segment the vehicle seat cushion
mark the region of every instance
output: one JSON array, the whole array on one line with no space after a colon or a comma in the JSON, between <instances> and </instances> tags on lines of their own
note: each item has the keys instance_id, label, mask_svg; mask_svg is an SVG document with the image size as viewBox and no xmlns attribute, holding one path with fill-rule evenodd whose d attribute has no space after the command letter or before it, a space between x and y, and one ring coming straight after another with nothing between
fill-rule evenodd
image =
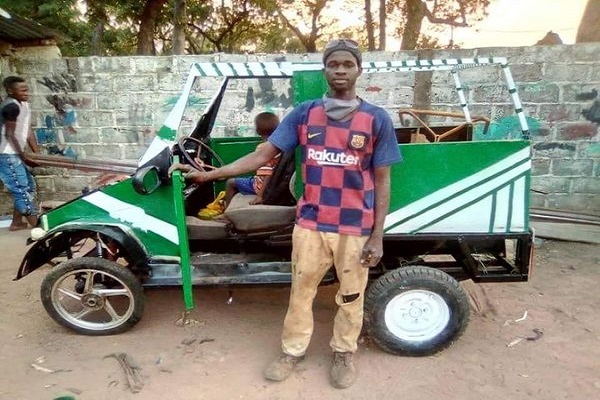
<instances>
[{"instance_id":1,"label":"vehicle seat cushion","mask_svg":"<svg viewBox=\"0 0 600 400\"><path fill-rule=\"evenodd\" d=\"M250 205L250 202L256 197L253 195L243 195L238 193L233 198L224 213L225 217L232 222L233 226L239 231L255 231L272 229L287 225L295 221L296 207L294 206L264 205Z\"/></svg>"},{"instance_id":2,"label":"vehicle seat cushion","mask_svg":"<svg viewBox=\"0 0 600 400\"><path fill-rule=\"evenodd\" d=\"M209 240L222 239L229 236L228 223L221 221L203 220L193 216L186 216L186 223L188 231L188 236L189 240L200 240L198 239Z\"/></svg>"}]
</instances>

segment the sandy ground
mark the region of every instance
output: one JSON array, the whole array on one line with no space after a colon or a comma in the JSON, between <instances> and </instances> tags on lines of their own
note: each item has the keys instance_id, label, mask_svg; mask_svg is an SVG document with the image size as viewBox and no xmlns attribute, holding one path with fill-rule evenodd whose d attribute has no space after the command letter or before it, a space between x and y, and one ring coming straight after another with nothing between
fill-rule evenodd
<instances>
[{"instance_id":1,"label":"sandy ground","mask_svg":"<svg viewBox=\"0 0 600 400\"><path fill-rule=\"evenodd\" d=\"M529 283L489 284L483 286L494 309L485 316L474 314L464 335L448 349L433 356L421 358L398 357L384 353L367 339L362 339L357 358L360 379L348 390L335 390L327 382L330 359L328 344L334 307L333 296L336 287L322 287L315 305L315 333L305 361L290 379L281 383L269 383L262 378L262 370L279 352L279 336L288 296L287 288L235 289L233 304L227 305L228 292L224 289L199 289L195 291L197 307L192 316L200 322L196 326L176 327L174 323L183 307L180 291L174 289L148 290L145 316L135 328L121 335L106 337L84 337L63 329L47 316L39 299L40 283L47 269L40 270L17 282L12 281L25 251L26 232L11 233L0 228L0 251L4 256L0 266L0 399L53 399L66 394L78 399L404 399L600 399L600 250L598 246L574 243L546 241L537 249L535 274ZM140 366L144 387L138 394L131 393L117 361L104 356L119 351L129 354ZM544 333L539 340L522 340L513 346L506 346L520 338L534 337L534 328ZM34 364L55 372L51 373L34 369ZM527 319L513 322L523 317L527 310Z\"/></svg>"}]
</instances>

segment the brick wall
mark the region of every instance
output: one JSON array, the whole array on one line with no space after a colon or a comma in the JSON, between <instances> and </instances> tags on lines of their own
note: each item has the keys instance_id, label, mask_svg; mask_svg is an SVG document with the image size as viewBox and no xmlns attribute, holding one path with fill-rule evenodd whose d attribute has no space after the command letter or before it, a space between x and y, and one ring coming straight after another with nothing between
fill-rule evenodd
<instances>
[{"instance_id":1,"label":"brick wall","mask_svg":"<svg viewBox=\"0 0 600 400\"><path fill-rule=\"evenodd\" d=\"M190 67L193 62L234 61L272 61L281 56L215 55L205 56L81 58L3 60L2 74L15 73L24 76L31 86L31 101L35 130L47 152L53 145L69 154L84 158L119 159L135 160L142 154L178 97ZM534 154L532 205L570 210L590 210L600 214L600 136L597 131L600 120L600 43L590 44L447 51L369 53L364 55L365 61L376 60L427 58L464 58L478 56L503 56L508 58L531 129ZM395 122L399 123L396 112L401 106L460 111L451 76L448 72L364 75L359 79L359 95L388 109ZM290 92L286 82L276 80L264 82L237 80L228 90L215 131L216 135L251 135L251 120L255 113L267 109L283 115L290 107ZM499 67L459 71L472 113L490 117L494 122L487 136L478 133L478 139L518 137L520 133ZM76 197L85 186L93 187L97 175L58 168L37 168L35 172L39 188L39 200L67 200ZM219 84L219 80L207 79L194 88L181 128L186 133L192 129L205 104ZM12 205L3 187L0 191L0 215L10 213ZM287 61L320 61L319 54L287 56Z\"/></svg>"}]
</instances>

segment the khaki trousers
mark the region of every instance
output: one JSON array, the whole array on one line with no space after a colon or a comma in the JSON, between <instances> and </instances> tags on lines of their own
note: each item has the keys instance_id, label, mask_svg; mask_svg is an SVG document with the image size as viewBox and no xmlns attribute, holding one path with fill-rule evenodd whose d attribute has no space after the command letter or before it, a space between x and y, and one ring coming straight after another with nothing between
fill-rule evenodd
<instances>
[{"instance_id":1,"label":"khaki trousers","mask_svg":"<svg viewBox=\"0 0 600 400\"><path fill-rule=\"evenodd\" d=\"M360 259L364 244L368 241L368 236L354 236L314 231L296 225L293 234L292 269L292 284L288 309L284 322L282 337L282 349L285 354L296 356L304 355L310 341L314 326L312 306L319 284L331 266L335 266L340 285L335 298L338 310L334 320L333 335L330 345L334 352L355 352L357 348L357 341L361 331L363 319L364 292L368 281L368 268L361 266Z\"/></svg>"}]
</instances>

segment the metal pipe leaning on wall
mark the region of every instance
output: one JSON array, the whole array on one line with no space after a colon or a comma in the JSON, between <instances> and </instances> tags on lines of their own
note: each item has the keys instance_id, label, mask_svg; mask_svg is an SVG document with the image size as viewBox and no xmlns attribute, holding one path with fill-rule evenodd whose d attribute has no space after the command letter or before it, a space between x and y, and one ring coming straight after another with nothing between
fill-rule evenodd
<instances>
[{"instance_id":1,"label":"metal pipe leaning on wall","mask_svg":"<svg viewBox=\"0 0 600 400\"><path fill-rule=\"evenodd\" d=\"M58 167L89 172L105 172L131 175L137 170L137 163L131 162L116 161L112 160L108 161L89 159L76 160L68 157L36 154L28 154L28 158L43 167Z\"/></svg>"}]
</instances>

